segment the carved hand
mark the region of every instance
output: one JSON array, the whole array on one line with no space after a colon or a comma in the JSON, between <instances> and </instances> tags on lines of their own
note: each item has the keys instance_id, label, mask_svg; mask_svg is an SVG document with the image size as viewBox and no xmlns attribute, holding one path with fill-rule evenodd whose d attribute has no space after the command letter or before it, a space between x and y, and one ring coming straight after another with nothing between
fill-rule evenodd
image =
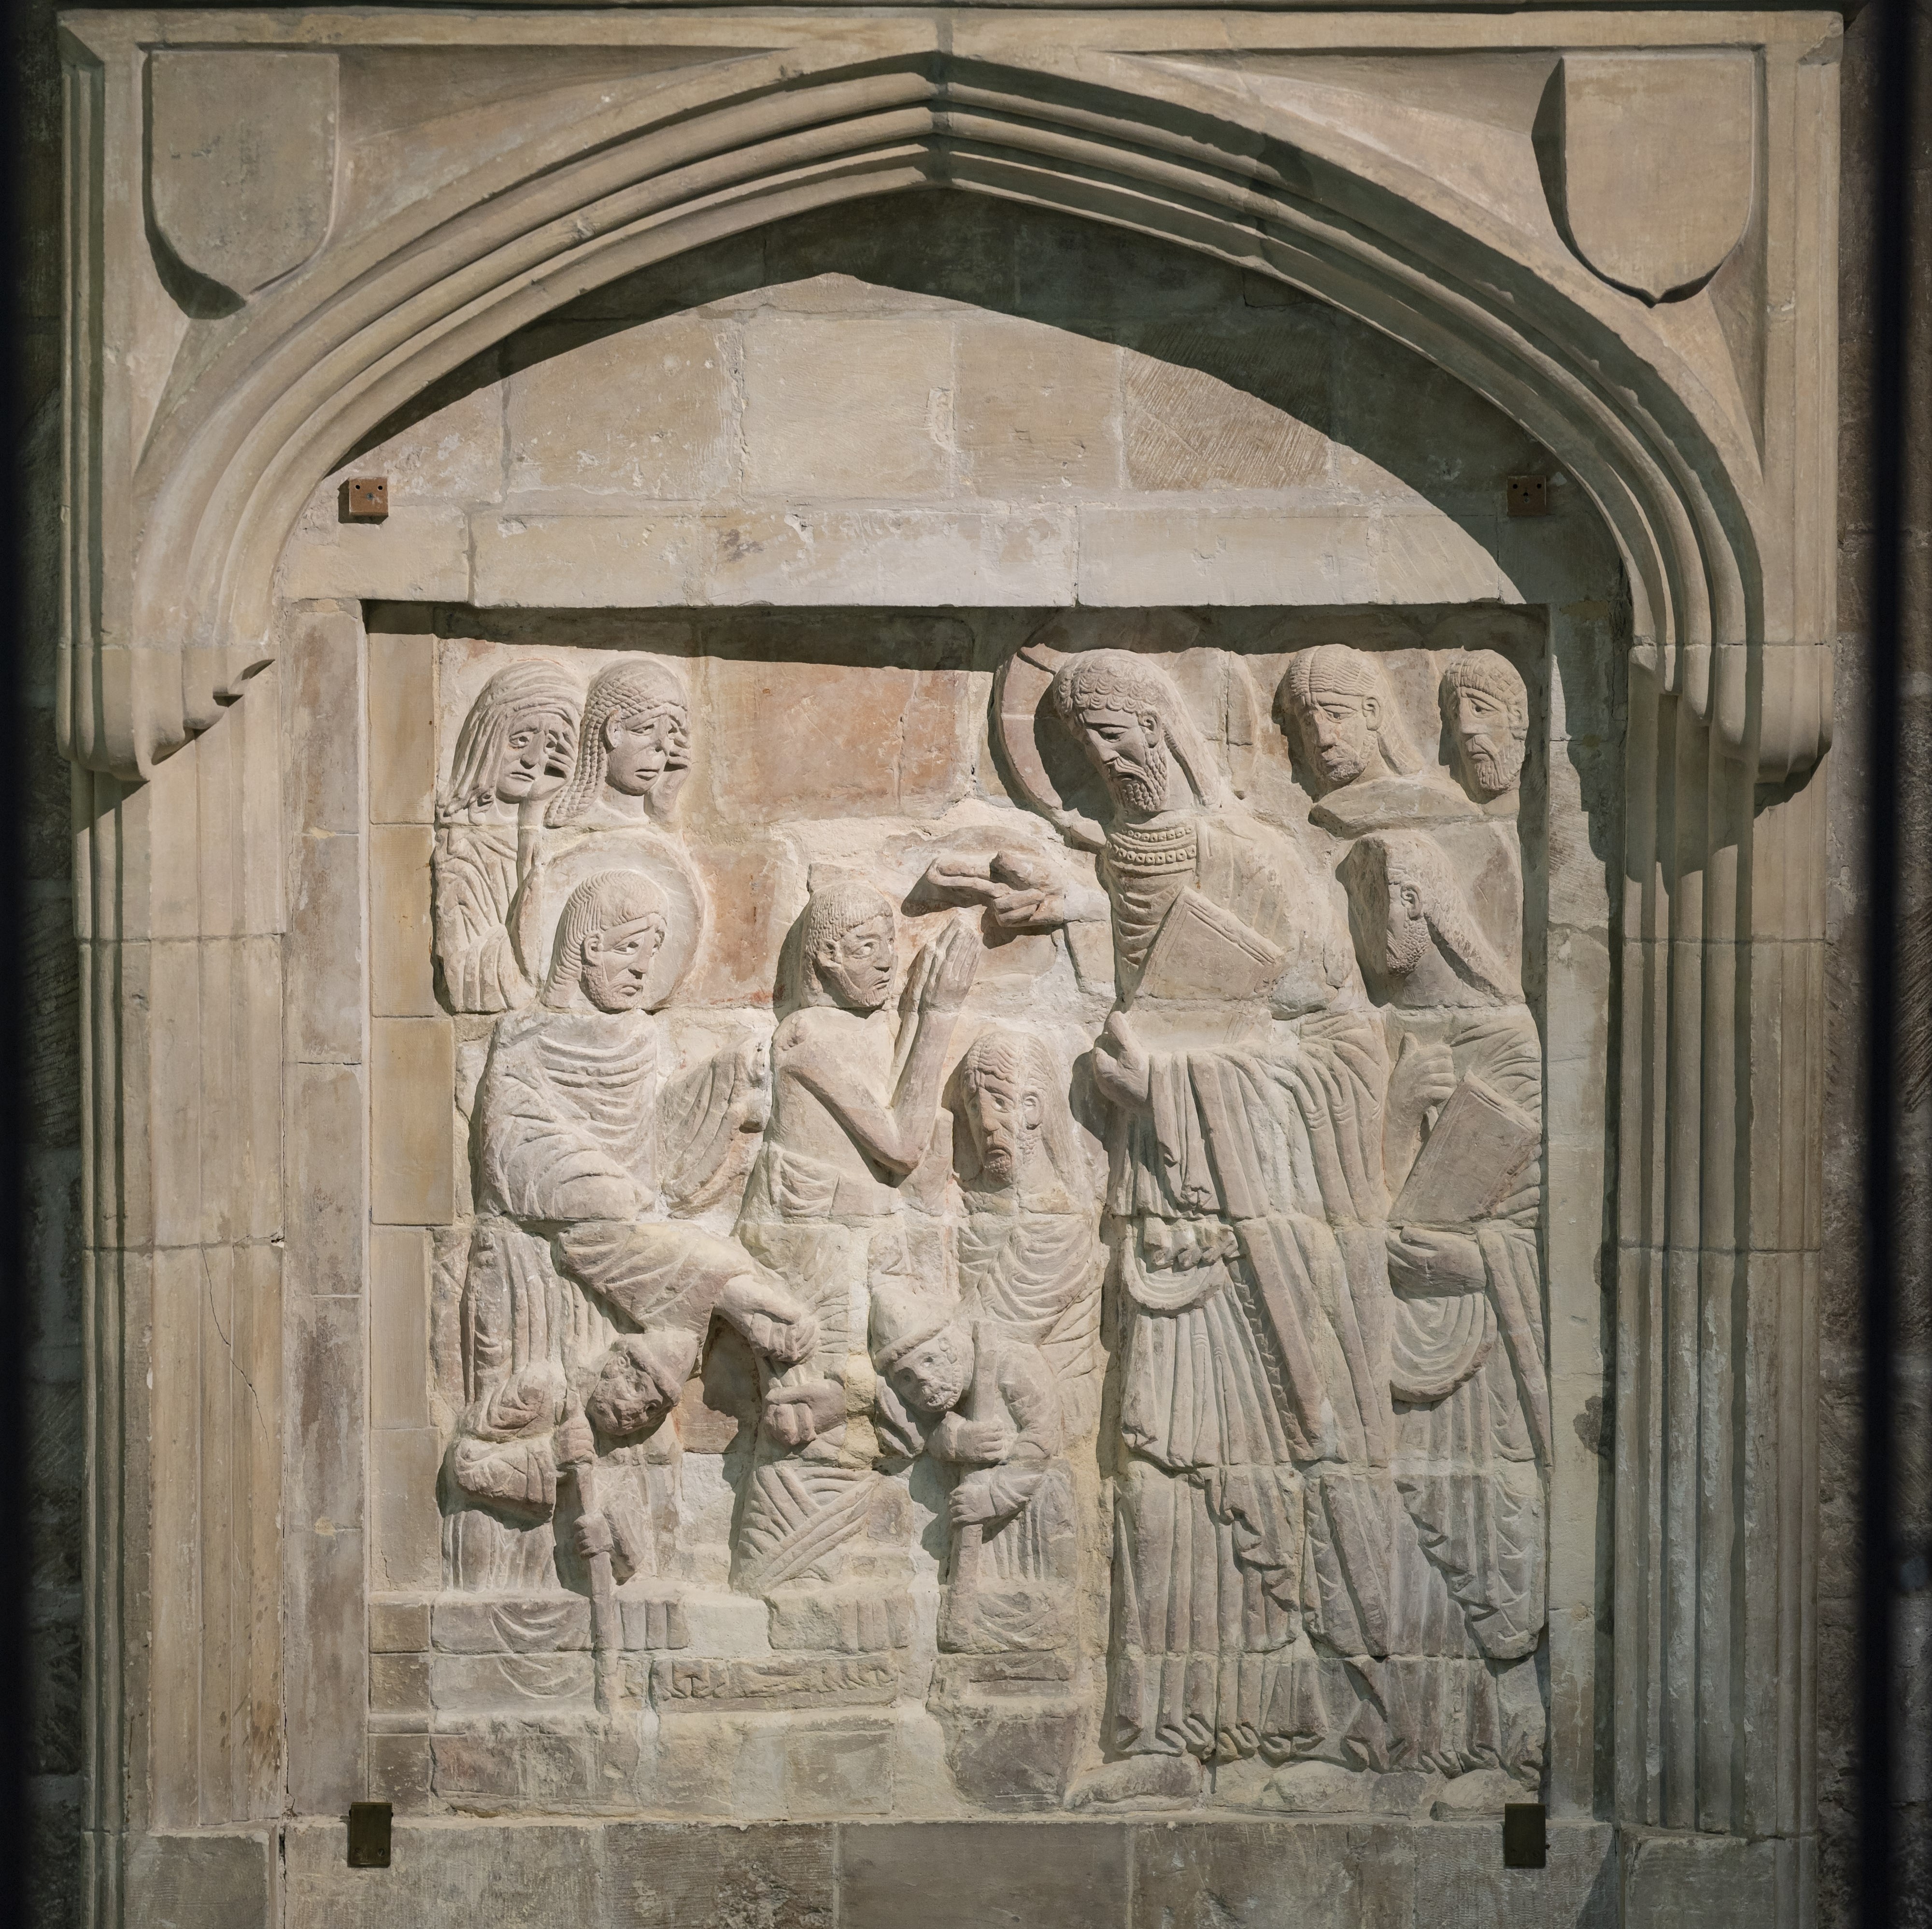
<instances>
[{"instance_id":1,"label":"carved hand","mask_svg":"<svg viewBox=\"0 0 1932 1929\"><path fill-rule=\"evenodd\" d=\"M996 1513L989 1475L983 1471L968 1475L956 1485L948 1499L948 1513L950 1523L956 1528L989 1521Z\"/></svg>"},{"instance_id":2,"label":"carved hand","mask_svg":"<svg viewBox=\"0 0 1932 1929\"><path fill-rule=\"evenodd\" d=\"M1010 1423L997 1417L975 1422L956 1419L950 1444L955 1457L962 1462L992 1465L1002 1462L1012 1450L1017 1437Z\"/></svg>"},{"instance_id":3,"label":"carved hand","mask_svg":"<svg viewBox=\"0 0 1932 1929\"><path fill-rule=\"evenodd\" d=\"M765 1424L774 1438L787 1449L800 1448L843 1423L846 1414L843 1387L832 1381L819 1381L790 1387L772 1387L766 1394L764 1408Z\"/></svg>"},{"instance_id":4,"label":"carved hand","mask_svg":"<svg viewBox=\"0 0 1932 1929\"><path fill-rule=\"evenodd\" d=\"M1117 1011L1109 1015L1092 1057L1094 1073L1103 1095L1115 1105L1131 1108L1144 1108L1150 1102L1151 1062L1125 1014Z\"/></svg>"},{"instance_id":5,"label":"carved hand","mask_svg":"<svg viewBox=\"0 0 1932 1929\"><path fill-rule=\"evenodd\" d=\"M602 1513L579 1516L574 1536L578 1554L586 1560L598 1555L610 1553L614 1543L610 1522Z\"/></svg>"},{"instance_id":6,"label":"carved hand","mask_svg":"<svg viewBox=\"0 0 1932 1929\"><path fill-rule=\"evenodd\" d=\"M1391 1229L1387 1244L1391 1284L1412 1292L1438 1295L1479 1292L1486 1286L1486 1268L1480 1246L1473 1237L1460 1231L1418 1227Z\"/></svg>"},{"instance_id":7,"label":"carved hand","mask_svg":"<svg viewBox=\"0 0 1932 1929\"><path fill-rule=\"evenodd\" d=\"M1412 1034L1406 1035L1390 1078L1388 1095L1390 1119L1411 1129L1415 1129L1428 1112L1445 1104L1454 1092L1457 1082L1450 1050L1441 1042L1425 1043Z\"/></svg>"},{"instance_id":8,"label":"carved hand","mask_svg":"<svg viewBox=\"0 0 1932 1929\"><path fill-rule=\"evenodd\" d=\"M954 1014L961 1008L976 972L980 951L978 937L966 924L956 918L921 951L921 959L931 958L926 972L919 977L916 1003L921 1014Z\"/></svg>"},{"instance_id":9,"label":"carved hand","mask_svg":"<svg viewBox=\"0 0 1932 1929\"><path fill-rule=\"evenodd\" d=\"M1039 931L1054 929L1067 921L1064 887L1052 865L1045 859L1023 852L1002 851L995 854L988 868L994 889L989 906L994 921L1002 930Z\"/></svg>"},{"instance_id":10,"label":"carved hand","mask_svg":"<svg viewBox=\"0 0 1932 1929\"><path fill-rule=\"evenodd\" d=\"M580 1409L572 1412L554 1431L554 1442L555 1457L560 1467L593 1462L596 1457L594 1438L590 1424Z\"/></svg>"},{"instance_id":11,"label":"carved hand","mask_svg":"<svg viewBox=\"0 0 1932 1929\"><path fill-rule=\"evenodd\" d=\"M756 1351L784 1366L794 1365L809 1355L818 1343L818 1330L815 1315L805 1310L788 1318L760 1311L748 1312L742 1323L743 1336Z\"/></svg>"}]
</instances>

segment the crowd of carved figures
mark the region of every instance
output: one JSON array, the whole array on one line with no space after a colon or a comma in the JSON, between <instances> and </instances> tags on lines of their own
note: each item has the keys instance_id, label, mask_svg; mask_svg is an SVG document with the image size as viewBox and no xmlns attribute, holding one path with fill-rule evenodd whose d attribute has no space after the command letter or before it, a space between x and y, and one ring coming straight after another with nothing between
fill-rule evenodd
<instances>
[{"instance_id":1,"label":"crowd of carved figures","mask_svg":"<svg viewBox=\"0 0 1932 1929\"><path fill-rule=\"evenodd\" d=\"M1072 1804L1196 1798L1213 1769L1257 1761L1276 1804L1320 1807L1343 1779L1421 1770L1489 1800L1538 1779L1550 1410L1538 1239L1543 1047L1522 987L1522 870L1515 820L1531 713L1522 675L1499 653L1467 650L1435 658L1443 753L1420 744L1375 654L1326 645L1290 659L1273 708L1320 837L1257 813L1158 653L1022 652L996 699L996 737L1019 706L1083 753L1105 787L1105 821L1069 807L1025 744L1007 742L1020 801L1060 834L940 855L898 904L866 875L818 865L774 972L776 1029L704 1056L678 1050L664 1017L704 934L712 891L676 828L694 726L680 672L662 659L616 657L584 686L556 662L523 657L476 696L449 753L434 863L434 943L440 990L452 1011L495 1018L468 1113L474 1204L460 1299L464 1402L442 1467L446 1586L511 1603L587 1596L604 1714L631 1696L739 1694L727 1662L678 1648L679 1520L670 1420L696 1375L735 1372L747 1404L733 1449L727 1587L771 1607L763 1684L878 1701L903 1691L914 1492L926 1495L943 1544L933 1695L1013 1691L1022 1721L1090 1699L1052 1789ZM1112 954L1114 1003L1076 1053L1054 1027L970 1015L988 936L1082 931L1086 956ZM905 961L900 920L918 914L934 933ZM641 1678L623 1660L662 1645Z\"/></svg>"}]
</instances>

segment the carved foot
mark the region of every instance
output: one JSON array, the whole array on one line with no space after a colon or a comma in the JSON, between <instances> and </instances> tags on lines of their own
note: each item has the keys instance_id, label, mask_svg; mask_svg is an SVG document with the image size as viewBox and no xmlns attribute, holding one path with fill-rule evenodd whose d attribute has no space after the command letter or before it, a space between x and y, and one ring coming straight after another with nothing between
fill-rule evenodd
<instances>
[{"instance_id":1,"label":"carved foot","mask_svg":"<svg viewBox=\"0 0 1932 1929\"><path fill-rule=\"evenodd\" d=\"M1067 1810L1105 1807L1131 1803L1190 1805L1198 1799L1204 1778L1200 1762L1193 1756L1146 1753L1108 1764L1076 1780L1064 1800Z\"/></svg>"},{"instance_id":2,"label":"carved foot","mask_svg":"<svg viewBox=\"0 0 1932 1929\"><path fill-rule=\"evenodd\" d=\"M1536 1800L1537 1789L1518 1780L1502 1770L1486 1769L1471 1771L1449 1780L1430 1808L1432 1819L1439 1820L1498 1814L1506 1804Z\"/></svg>"}]
</instances>

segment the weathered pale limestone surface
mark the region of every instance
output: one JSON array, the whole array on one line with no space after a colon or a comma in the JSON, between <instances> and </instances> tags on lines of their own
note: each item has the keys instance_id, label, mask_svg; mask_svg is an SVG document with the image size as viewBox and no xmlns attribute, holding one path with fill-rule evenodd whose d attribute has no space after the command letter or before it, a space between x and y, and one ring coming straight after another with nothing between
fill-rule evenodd
<instances>
[{"instance_id":1,"label":"weathered pale limestone surface","mask_svg":"<svg viewBox=\"0 0 1932 1929\"><path fill-rule=\"evenodd\" d=\"M1498 557L1501 517L1493 479L1538 459L1535 443L1490 411L1462 412L1420 437L1403 400L1425 377L1409 360L1318 308L1205 269L1164 286L1130 270L1116 245L1060 221L1057 260L998 208L964 209L922 237L918 221L880 211L862 243L830 221L766 244L766 254L879 266L886 233L902 235L898 285L834 269L620 327L664 305L668 277L647 275L584 303L598 319L546 323L516 338L501 375L493 359L465 371L464 398L353 458L317 485L283 565L283 593L536 607L845 602L940 603L1391 603L1520 599ZM392 513L380 527L344 524L338 500L351 472L388 475ZM728 285L743 252L736 243L678 268L687 289L712 269ZM988 300L1034 314L988 313Z\"/></svg>"},{"instance_id":2,"label":"weathered pale limestone surface","mask_svg":"<svg viewBox=\"0 0 1932 1929\"><path fill-rule=\"evenodd\" d=\"M1782 380L1786 347L1748 318L1742 337L1724 332L1752 300L1796 318L1802 356L1816 348L1815 288L1772 293L1742 272L1654 318L1610 301L1550 257L1542 234L1509 244L1533 262L1525 284L1562 289L1585 331L1642 341L1642 355L1681 358L1664 386L1715 440L1701 482L1744 476L1747 466L1726 437L1763 438L1762 495L1739 513L1778 532L1762 628L1799 648L1761 651L1734 628L1718 587L1715 660L1659 602L1653 552L1634 555L1628 521L1621 524L1630 578L1616 583L1580 491L1535 531L1504 522L1496 482L1513 461L1587 473L1603 501L1604 452L1546 405L1569 377L1539 363L1542 392L1483 365L1478 383L1577 458L1559 461L1447 380L1385 349L1359 322L1281 298L1280 282L1190 263L1124 272L1146 243L1110 237L1083 259L1068 240L1087 231L1038 213L993 224L958 251L998 278L985 290L920 283L919 248L889 223L848 241L843 266L826 242L850 221L832 213L742 236L681 262L634 297L656 312L624 313L625 294L604 289L566 319L580 338L542 341L536 331L452 379L473 435L434 411L347 466L363 473L380 461L398 482L398 509L383 530L350 528L334 521L328 482L302 511L322 461L286 464L299 481L256 493L215 491L209 497L268 503L302 525L284 556L280 593L298 606L271 651L298 657L298 674L256 681L235 715L125 802L113 798L88 852L104 877L142 881L168 936L222 930L227 885L219 861L200 876L196 840L178 813L180 776L206 774L200 838L219 837L222 748L241 717L272 720L285 704L290 834L269 861L240 868L288 883L286 1063L280 1076L292 1149L286 1264L298 1292L284 1366L288 1414L302 1462L289 1486L290 1553L279 1580L292 1643L284 1651L287 1788L297 1812L325 1812L360 1789L385 1786L405 1807L496 1811L599 1801L623 1766L582 1746L599 1694L628 1697L745 1685L756 1632L730 1597L625 1598L621 1649L585 1630L534 1658L479 1641L474 1616L418 1612L440 1564L425 1496L466 1366L446 1323L427 1318L439 1297L450 1304L462 1291L467 1243L451 1230L478 1206L460 1122L483 1072L482 1011L452 1021L423 999L424 833L430 828L424 729L400 726L390 714L397 700L430 717L474 696L428 639L457 645L463 666L650 648L693 672L698 724L683 828L730 944L692 980L727 1014L760 1009L784 925L802 901L812 863L827 858L889 874L896 889L910 861L978 810L1018 816L980 734L988 678L1004 651L1047 613L1074 604L1274 607L1298 612L1262 648L1250 608L1195 648L1266 664L1271 683L1290 645L1346 641L1372 652L1405 689L1420 674L1414 652L1478 641L1469 612L1454 606L1526 605L1547 635L1535 683L1540 844L1547 882L1523 915L1522 957L1549 1040L1545 1148L1550 1197L1570 1210L1545 1214L1552 1400L1567 1421L1551 1450L1548 1792L1558 1815L1614 1813L1624 1822L1744 1831L1709 1843L1670 1834L1641 1845L1652 1878L1626 1883L1622 1902L1636 1919L1667 1913L1678 1894L1720 1896L1756 1910L1750 1884L1670 1871L1675 1863L1729 1859L1754 1828L1771 1839L1750 1852L1803 1902L1804 1795L1747 1765L1711 1709L1738 1676L1730 1663L1734 1637L1755 1653L1804 1645L1774 1618L1801 1611L1803 1578L1788 1564L1732 1603L1722 1593L1732 1567L1696 1567L1700 1537L1708 1548L1728 1546L1710 1495L1732 1492L1720 1467L1710 1492L1670 1492L1612 1527L1601 1406L1605 1317L1588 1306L1606 1245L1603 1068L1614 986L1606 889L1620 850L1648 850L1652 808L1668 771L1672 795L1714 798L1719 852L1748 825L1759 773L1802 770L1816 754L1827 714L1820 708L1814 641L1826 614L1812 566L1819 530L1801 517L1793 547L1780 520L1816 481L1819 397L1804 386L1794 421L1750 392L1764 370ZM1731 918L1773 949L1754 969L1786 986L1782 1032L1769 991L1754 1006L1762 1075L1784 1107L1758 1103L1756 1189L1740 1221L1770 1258L1750 1260L1750 1313L1782 1297L1780 1360L1803 1357L1808 1292L1804 1255L1816 1249L1801 1110L1816 1035L1815 786L1765 809L1749 846L1752 904L1734 906L1724 858L1712 864L1714 900L1688 891L1676 867L1702 879L1702 846L1667 826L1657 847L1670 854L1662 878L1642 878L1622 932L1624 1044L1698 1008L1696 968ZM1699 1167L1684 1109L1699 1086L1737 1076L1720 980L1705 1037L1648 1083L1640 1059L1626 1064L1619 1201L1633 1290L1622 1327L1659 1351L1621 1355L1646 1407L1666 1414L1672 1466L1700 1402L1744 1400L1731 1369L1748 1337L1702 1327L1694 1290L1687 1301L1684 1257L1704 1236L1681 1221ZM728 1786L714 1741L658 1737L652 1768L667 1804L690 1813L779 1816L934 1812L925 1792L946 1786L932 1717L916 1709L889 1716L863 1666L827 1669L823 1691L858 1698L778 1715L729 1711L724 1727L739 1745ZM1348 66L1338 85L1318 50L1336 40L1333 23L1284 29L1301 53L1273 49L1242 78L1243 113L1326 123L1426 160L1470 199L1451 224L1491 244L1481 206L1526 233L1547 219L1520 113L1553 71L1546 52L1504 56L1480 113L1455 116L1457 139L1432 146L1406 109L1420 82L1414 62L1379 71ZM153 1568L170 1595L158 1627L155 1821L165 1828L280 1810L224 1756L223 1684L236 1665L226 1624L197 1578L226 1548L218 1508L229 1462L205 1456L196 1495L166 1473ZM184 974L184 960L124 952L126 886L110 906L107 952L138 1015L158 991L160 1081L173 1101L156 1121L168 1150L136 1134L134 1169L152 1179L164 1234L196 1236L153 1254L154 1303L164 1314L153 1389L164 1470L182 1443L226 1438L184 1426L212 1376L183 1345L200 1266L231 1242L221 1158L212 1215L179 1222L185 1179L178 1148L196 1145L202 1107L183 1102L180 1065L197 1035L180 1016L227 981ZM502 102L459 128L444 125L441 158L399 170L412 117L441 95L414 99L394 75L368 86L346 114L350 152L339 211L349 233L398 215L403 179L433 199L439 165L487 195L490 168L514 149ZM1472 1879L1485 1859L1498 1878L1492 1824L1286 1822L1255 1853L1312 1858L1318 1880L1344 1856L1372 1870L1371 1838L1384 1828L1419 1896ZM1051 970L1090 1039L1106 996L1093 988L1105 946L1036 933L988 952L985 984L1029 1020L1038 1015L1024 989ZM1076 56L1129 62L1134 86L1169 112L1226 100L1226 74L1194 64L1144 20L1108 23L1109 50ZM75 717L82 756L138 766L176 727L152 681L108 678L98 711ZM1196 726L1259 786L1257 807L1294 795L1264 696L1257 714L1210 702ZM873 1855L847 1829L850 1890L838 1906L852 1921L898 1914L904 1868L965 1852L932 1833ZM596 150L614 92L608 53L560 72L539 116L559 157ZM453 1730L440 1751L421 1723L500 1707L548 1683L562 1726L507 1750L488 1733L466 1749ZM768 600L822 606L820 632L710 617L678 637L592 611ZM859 1601L771 1603L767 1639L795 1630L824 1648L849 1609L855 1640L874 1653L895 1639L896 1609ZM1621 1730L1594 1696L1604 1589L1636 1589L1618 1619L1631 1678L1660 1682L1661 1706L1627 1696ZM1510 1879L1475 1905L1488 1916L1550 1904L1554 1920L1616 1906L1600 1839L1578 1894ZM1230 1864L1231 1873L1205 1874L1217 1856L1244 1853L1222 1834L1203 1855L1165 1864L1136 1855L1136 1881L1171 1876L1175 1910L1220 1909L1222 1890L1261 1884ZM196 644L182 687L182 727L200 729L262 645ZM1761 1734L1796 1734L1805 1720L1802 1678L1774 1704L1780 1669L1744 1671ZM707 762L706 737L783 733L788 756L750 772ZM1776 1480L1802 1517L1803 1470L1784 1446L1804 1390L1769 1394ZM1631 1136L1660 1117L1646 1095L1668 1091L1676 1164L1667 1188L1645 1167ZM1794 68L1793 37L1783 27L1750 26L1775 42L1774 125L1791 125L1791 92L1824 81ZM1570 23L1580 46L1640 38L1708 44L1708 26ZM729 1488L690 1470L700 1504L666 1528L674 1544L715 1534ZM1054 1879L1077 1880L1108 1825L1051 1825ZM956 26L980 59L1026 66L1012 24L962 17ZM482 604L484 611L379 614L368 641L335 602L391 599ZM1781 149L1768 193L1774 246L1746 264L1785 275L1790 212ZM871 1383L852 1333L844 1354L846 1429L861 1437L876 1417L862 1397ZM1662 1627L1653 1635L1631 1555L1662 1537ZM921 50L928 23L879 20L867 29L868 58ZM1660 1448L1620 1430L1621 1492L1640 1496ZM268 542L237 535L225 554L254 557L239 593L268 607ZM692 1450L685 1459L716 1458L715 1422L681 1402L676 1427ZM1678 980L1644 1008L1647 943L1670 946ZM142 1296L145 1227L104 1247ZM135 415L173 350L131 350ZM607 1829L551 1831L584 1868L596 1865ZM1741 1571L1785 1558L1776 1529L1747 1536ZM1703 1262L1712 1306L1728 1306L1721 1226ZM828 808L788 819L786 790L822 783ZM1761 717L1742 707L1748 647L1772 701ZM1669 1285L1654 1324L1642 1311L1646 1269L1660 1261ZM650 370L674 379L676 399L626 405L626 386L650 389ZM1176 717L1220 686L1184 666ZM137 1912L160 1879L152 1855L128 1867ZM830 776L798 753L794 735L836 741ZM1184 316L1213 308L1238 326L1172 329L1170 308ZM1370 40L1408 46L1414 23L1367 23ZM1449 41L1471 46L1520 31L1494 22ZM1742 789L1720 767L1719 741L1744 754ZM380 425L368 414L329 446L328 459ZM1108 618L1083 612L1078 641L1107 640ZM362 1627L364 1576L390 1593ZM1630 760L1618 773L1623 706L1630 691ZM884 617L908 606L960 605L962 613ZM1634 632L1632 681L1611 648ZM1736 1168L1717 1122L1713 1173ZM1654 1787L1642 1778L1661 1734L1664 1773ZM614 1684L600 1664L614 1652L628 1657ZM125 1557L143 1573L146 1543L133 1538ZM365 1387L369 1405L336 1397L344 1385ZM199 634L198 620L162 626L170 635ZM106 1876L109 1908L118 1906L118 1864ZM224 1082L218 1056L208 1060L209 1092ZM1681 1604L1695 1596L1705 1618L1694 1627ZM1412 729L1430 712L1406 695ZM844 632L837 649L820 640L827 620ZM396 1348L378 1379L374 1347ZM926 1570L922 1614L929 1613L934 1572ZM1457 344L1431 338L1454 366ZM853 377L855 364L878 371L876 381Z\"/></svg>"}]
</instances>

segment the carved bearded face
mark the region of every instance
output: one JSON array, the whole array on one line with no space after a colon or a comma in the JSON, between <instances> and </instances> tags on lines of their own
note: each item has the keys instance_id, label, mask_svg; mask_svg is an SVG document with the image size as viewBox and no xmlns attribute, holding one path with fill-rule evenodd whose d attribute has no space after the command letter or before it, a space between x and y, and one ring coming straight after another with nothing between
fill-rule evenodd
<instances>
[{"instance_id":1,"label":"carved bearded face","mask_svg":"<svg viewBox=\"0 0 1932 1929\"><path fill-rule=\"evenodd\" d=\"M1103 777L1115 802L1126 811L1142 817L1156 814L1167 807L1170 759L1164 733L1156 716L1096 709L1082 714L1080 721L1083 747Z\"/></svg>"},{"instance_id":2,"label":"carved bearded face","mask_svg":"<svg viewBox=\"0 0 1932 1929\"><path fill-rule=\"evenodd\" d=\"M1384 966L1390 977L1403 978L1418 966L1432 940L1420 894L1414 885L1390 879L1387 887L1384 901Z\"/></svg>"},{"instance_id":3,"label":"carved bearded face","mask_svg":"<svg viewBox=\"0 0 1932 1929\"><path fill-rule=\"evenodd\" d=\"M1496 797L1514 786L1519 780L1524 760L1526 720L1513 715L1511 707L1500 695L1466 684L1456 692L1453 732L1468 781L1485 797Z\"/></svg>"},{"instance_id":4,"label":"carved bearded face","mask_svg":"<svg viewBox=\"0 0 1932 1929\"><path fill-rule=\"evenodd\" d=\"M1018 1081L986 1073L965 1094L965 1110L969 1131L985 1175L998 1185L1011 1184L1024 1166L1039 1140L1042 1121L1042 1100L1036 1092L1024 1089Z\"/></svg>"},{"instance_id":5,"label":"carved bearded face","mask_svg":"<svg viewBox=\"0 0 1932 1929\"><path fill-rule=\"evenodd\" d=\"M684 720L668 708L647 717L634 713L612 717L604 726L607 781L612 789L628 797L651 795L668 771L682 770L688 766L688 730Z\"/></svg>"},{"instance_id":6,"label":"carved bearded face","mask_svg":"<svg viewBox=\"0 0 1932 1929\"><path fill-rule=\"evenodd\" d=\"M1334 789L1354 781L1380 760L1378 733L1382 720L1379 700L1372 694L1347 690L1320 681L1312 681L1305 700L1297 709L1305 757L1326 785Z\"/></svg>"},{"instance_id":7,"label":"carved bearded face","mask_svg":"<svg viewBox=\"0 0 1932 1929\"><path fill-rule=\"evenodd\" d=\"M641 1346L632 1342L618 1345L607 1354L594 1387L584 1404L586 1416L608 1440L632 1440L656 1431L676 1404L680 1390L668 1384L670 1375L650 1359Z\"/></svg>"},{"instance_id":8,"label":"carved bearded face","mask_svg":"<svg viewBox=\"0 0 1932 1929\"><path fill-rule=\"evenodd\" d=\"M909 1405L922 1413L936 1415L951 1411L964 1396L974 1371L974 1356L970 1335L963 1327L956 1324L946 1327L907 1353L892 1368L891 1376L896 1390Z\"/></svg>"},{"instance_id":9,"label":"carved bearded face","mask_svg":"<svg viewBox=\"0 0 1932 1929\"><path fill-rule=\"evenodd\" d=\"M576 754L576 729L568 715L554 710L532 709L518 712L512 719L496 777L495 793L500 802L514 806L527 799L546 798L555 792L568 777Z\"/></svg>"},{"instance_id":10,"label":"carved bearded face","mask_svg":"<svg viewBox=\"0 0 1932 1929\"><path fill-rule=\"evenodd\" d=\"M820 984L838 1005L850 1011L868 1013L883 1008L890 995L895 961L893 923L888 912L857 924L820 946L811 960Z\"/></svg>"},{"instance_id":11,"label":"carved bearded face","mask_svg":"<svg viewBox=\"0 0 1932 1929\"><path fill-rule=\"evenodd\" d=\"M628 921L591 932L584 938L581 984L585 997L599 1011L614 1014L636 1010L644 1000L647 977L662 936L662 927L658 920L641 918Z\"/></svg>"}]
</instances>

